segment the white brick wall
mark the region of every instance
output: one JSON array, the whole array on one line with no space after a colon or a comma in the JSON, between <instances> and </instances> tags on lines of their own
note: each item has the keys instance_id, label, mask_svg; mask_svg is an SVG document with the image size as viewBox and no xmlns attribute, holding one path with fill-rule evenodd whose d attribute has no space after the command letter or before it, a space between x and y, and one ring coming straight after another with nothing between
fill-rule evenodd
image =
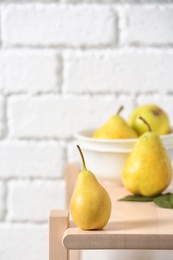
<instances>
[{"instance_id":1,"label":"white brick wall","mask_svg":"<svg viewBox=\"0 0 173 260\"><path fill-rule=\"evenodd\" d=\"M83 46L87 45L91 46L106 45L114 42L116 33L115 26L115 18L112 12L107 7L97 6L68 6L64 5L60 6L54 5L14 5L4 6L2 9L2 41L4 45L31 45L35 46L40 45L52 45ZM102 36L104 31L104 37Z\"/></svg>"},{"instance_id":2,"label":"white brick wall","mask_svg":"<svg viewBox=\"0 0 173 260\"><path fill-rule=\"evenodd\" d=\"M141 88L144 92L153 91L160 91L164 92L172 89L173 73L172 74L173 62L173 54L172 50L166 52L161 50L156 51L151 49L142 49L138 50L132 49L124 50L102 52L85 52L74 54L75 53L65 55L64 70L65 75L64 84L64 91L72 93L86 93L90 92L95 93L111 93L120 92L137 93Z\"/></svg>"},{"instance_id":3,"label":"white brick wall","mask_svg":"<svg viewBox=\"0 0 173 260\"><path fill-rule=\"evenodd\" d=\"M122 31L120 36L122 43L127 44L127 43L132 44L138 45L141 43L145 45L166 45L173 44L173 18L172 20L173 14L173 6L165 6L167 7L161 6L157 7L153 6L129 6L122 9Z\"/></svg>"},{"instance_id":4,"label":"white brick wall","mask_svg":"<svg viewBox=\"0 0 173 260\"><path fill-rule=\"evenodd\" d=\"M8 188L9 194L7 200L7 204L9 209L7 219L14 221L42 221L47 222L48 216L50 212L50 209L60 208L61 209L65 208L65 203L64 182L63 180L55 181L46 181L38 180L30 181L18 180L13 181L9 181Z\"/></svg>"},{"instance_id":5,"label":"white brick wall","mask_svg":"<svg viewBox=\"0 0 173 260\"><path fill-rule=\"evenodd\" d=\"M24 97L11 97L9 100L8 117L9 115L9 135L14 138L72 138L79 129L85 128L95 127L100 123L100 119L103 123L106 119L106 116L102 116L105 110L107 115L110 116L117 111L118 107L122 104L112 96L104 97L79 97L69 96L64 98L59 96L46 95L43 97L36 97L32 98ZM123 113L127 113L128 109L124 109Z\"/></svg>"},{"instance_id":6,"label":"white brick wall","mask_svg":"<svg viewBox=\"0 0 173 260\"><path fill-rule=\"evenodd\" d=\"M5 128L4 130L5 126L4 121L5 120L4 115L4 103L5 105L4 99L2 95L0 95L0 138L3 136L4 132Z\"/></svg>"},{"instance_id":7,"label":"white brick wall","mask_svg":"<svg viewBox=\"0 0 173 260\"><path fill-rule=\"evenodd\" d=\"M47 241L48 231L47 225L37 224L12 224L8 223L2 224L1 222L0 227L0 239L1 243L0 250L0 255L2 260L15 260L13 259L21 260L25 259L26 260L32 260L30 259L37 260L39 259L46 260L48 259L48 245Z\"/></svg>"},{"instance_id":8,"label":"white brick wall","mask_svg":"<svg viewBox=\"0 0 173 260\"><path fill-rule=\"evenodd\" d=\"M5 213L5 186L1 180L0 182L0 222L3 218Z\"/></svg>"},{"instance_id":9,"label":"white brick wall","mask_svg":"<svg viewBox=\"0 0 173 260\"><path fill-rule=\"evenodd\" d=\"M54 178L63 177L63 166L65 158L64 151L64 147L60 143L53 141L42 141L38 142L34 141L30 142L24 141L2 141L0 144L0 158L1 174L1 178L6 179L11 177L16 178L14 177L21 178Z\"/></svg>"},{"instance_id":10,"label":"white brick wall","mask_svg":"<svg viewBox=\"0 0 173 260\"><path fill-rule=\"evenodd\" d=\"M0 49L0 92L2 90L3 84L3 73L2 75L3 67L3 63L2 52Z\"/></svg>"},{"instance_id":11,"label":"white brick wall","mask_svg":"<svg viewBox=\"0 0 173 260\"><path fill-rule=\"evenodd\" d=\"M40 93L53 92L57 93L59 91L60 73L58 73L60 69L60 61L59 57L55 51L49 50L32 50L28 49L22 50L16 50L12 50L4 51L3 56L3 68L2 68L4 75L4 82L3 86L4 92L8 94L13 93Z\"/></svg>"},{"instance_id":12,"label":"white brick wall","mask_svg":"<svg viewBox=\"0 0 173 260\"><path fill-rule=\"evenodd\" d=\"M79 155L76 148L75 133L82 128L94 128L106 121L109 116L116 112L120 105L125 105L121 115L126 118L136 105L147 103L155 103L163 107L170 116L171 125L173 125L173 14L173 2L169 0L140 0L100 0L38 0L34 1L24 0L1 0L0 5L0 260L29 260L48 259L48 221L49 211L53 208L65 208L65 194L64 169L67 162L79 161ZM100 259L122 259L126 260L138 259L139 255L133 251L119 252L115 253L106 251L99 254ZM165 253L145 252L142 260L171 259L172 252ZM99 256L97 252L82 253L82 259L94 259Z\"/></svg>"}]
</instances>

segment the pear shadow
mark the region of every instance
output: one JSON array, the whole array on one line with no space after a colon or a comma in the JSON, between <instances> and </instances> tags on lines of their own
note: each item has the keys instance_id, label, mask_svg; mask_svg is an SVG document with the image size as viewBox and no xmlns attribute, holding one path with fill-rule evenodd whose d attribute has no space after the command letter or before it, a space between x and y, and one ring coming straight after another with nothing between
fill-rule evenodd
<instances>
[{"instance_id":1,"label":"pear shadow","mask_svg":"<svg viewBox=\"0 0 173 260\"><path fill-rule=\"evenodd\" d=\"M103 229L101 230L106 231L117 231L124 230L122 231L129 230L135 230L143 228L150 228L157 227L156 221L152 219L150 220L143 220L125 221L117 221L108 223L106 227ZM159 225L161 225L168 222L167 221L167 220L161 219L163 220L159 221Z\"/></svg>"}]
</instances>

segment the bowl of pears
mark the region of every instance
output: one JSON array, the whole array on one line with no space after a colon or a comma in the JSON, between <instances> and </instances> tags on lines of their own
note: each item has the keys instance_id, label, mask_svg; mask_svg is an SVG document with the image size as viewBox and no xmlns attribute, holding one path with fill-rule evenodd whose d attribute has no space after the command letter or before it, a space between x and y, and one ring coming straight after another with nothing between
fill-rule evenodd
<instances>
[{"instance_id":1,"label":"bowl of pears","mask_svg":"<svg viewBox=\"0 0 173 260\"><path fill-rule=\"evenodd\" d=\"M172 165L173 153L173 132L170 123L169 116L164 109L154 104L145 104L135 108L129 116L128 120L125 120L121 115L122 107L119 108L116 114L112 116L102 125L95 129L86 129L79 131L76 135L76 140L82 149L85 155L85 159L89 168L95 173L97 177L115 179L119 178L121 176L126 162L131 153L136 154L133 157L133 168L137 167L142 162L145 166L149 159L148 168L153 167L159 162L163 161L163 152ZM152 138L149 138L150 134Z\"/></svg>"}]
</instances>

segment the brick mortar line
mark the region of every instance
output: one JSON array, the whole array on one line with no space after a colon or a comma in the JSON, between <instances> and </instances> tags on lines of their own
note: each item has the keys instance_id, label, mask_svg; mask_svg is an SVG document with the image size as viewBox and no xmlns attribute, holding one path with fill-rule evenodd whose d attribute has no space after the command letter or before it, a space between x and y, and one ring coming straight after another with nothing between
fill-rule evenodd
<instances>
[{"instance_id":1,"label":"brick mortar line","mask_svg":"<svg viewBox=\"0 0 173 260\"><path fill-rule=\"evenodd\" d=\"M62 58L63 65L61 70L63 70L64 66L64 55L69 52L74 54L75 55L79 54L80 52L80 57L83 57L83 55L88 54L93 54L97 55L100 54L119 53L125 54L129 52L134 52L134 54L151 52L149 53L153 54L157 53L162 54L173 54L173 43L170 44L166 46L167 45L152 45L154 46L146 45L144 46L136 44L137 45L131 45L123 44L119 45L119 42L116 48L112 48L109 46L108 48L104 48L100 47L100 48L95 47L89 48L73 48L69 47L60 49L56 49L57 53L55 53L55 55L59 55L60 63ZM46 47L44 48L35 48L25 47L17 48L13 46L14 47L4 48L0 48L0 51L5 52L9 50L15 53L15 51L19 51L19 49L24 56L26 50L29 52L33 50L40 51L41 49L52 50L54 50ZM43 93L57 93L58 95L58 90L57 92L52 90L53 91L46 91ZM0 94L9 95L13 94L14 93L8 94L4 93L4 92L3 88L0 92ZM18 91L18 94L24 94L27 92L25 91Z\"/></svg>"},{"instance_id":2,"label":"brick mortar line","mask_svg":"<svg viewBox=\"0 0 173 260\"><path fill-rule=\"evenodd\" d=\"M10 50L14 49L19 50L23 50L27 49L32 50L42 50L40 49L55 50L59 51L66 50L80 50L78 51L95 50L120 50L128 48L133 48L140 49L138 48L144 49L142 48L147 48L156 49L154 48L161 49L166 49L168 48L173 49L173 43L168 43L162 44L156 43L150 44L138 43L130 43L132 44L126 43L120 43L119 40L120 39L119 34L123 31L119 28L117 36L114 38L117 38L116 43L114 40L112 43L108 44L101 44L97 46L93 45L81 45L77 46L69 45L44 45L46 46L40 45L29 45L31 44L26 45L20 44L22 45L4 45L4 43L2 42L0 50Z\"/></svg>"},{"instance_id":3,"label":"brick mortar line","mask_svg":"<svg viewBox=\"0 0 173 260\"><path fill-rule=\"evenodd\" d=\"M23 93L11 93L6 95L9 99L12 98L26 98L30 99L35 98L42 98L46 97L55 98L75 98L90 99L91 97L94 98L100 98L104 97L105 99L115 97L115 98L119 95L124 94L123 92L115 93L107 93L109 92L103 93L68 93L61 92L63 93L57 93L55 94L51 92L49 93L37 93L33 94ZM130 94L129 92L124 95L130 96L128 95ZM156 91L155 94L158 94Z\"/></svg>"},{"instance_id":4,"label":"brick mortar line","mask_svg":"<svg viewBox=\"0 0 173 260\"><path fill-rule=\"evenodd\" d=\"M142 92L138 91L134 93L129 92L125 91L116 91L108 93L109 92L103 93L84 93L86 92L80 93L66 93L64 89L63 88L63 83L61 86L61 92L63 93L46 92L30 94L26 92L15 93L4 94L0 93L1 96L7 98L5 106L6 106L5 111L5 122L9 123L8 122L7 110L8 106L8 99L13 98L26 98L31 99L48 97L53 98L64 98L62 99L71 98L83 98L81 99L89 98L87 99L94 98L103 98L105 99L110 98L114 98L112 97L119 99L120 96L127 96L125 97L133 96L133 98L137 98L141 95L146 95L144 96L151 95L159 95L163 97L163 92L161 95L160 91L152 91ZM168 90L164 93L164 97L168 96L173 95L173 91L172 90ZM50 139L51 140L60 141L59 138L55 137L49 138L45 137L45 139L46 140ZM44 138L39 138L35 137L37 138L33 138L33 140L40 140L44 139ZM13 141L13 138L9 138L10 140L12 139ZM22 139L24 138L19 138ZM66 138L65 141L67 140Z\"/></svg>"},{"instance_id":5,"label":"brick mortar line","mask_svg":"<svg viewBox=\"0 0 173 260\"><path fill-rule=\"evenodd\" d=\"M51 97L51 95L54 96L61 96L61 93L57 92L59 91L55 91L51 90L53 91L46 91L42 92L40 91L33 93L28 92L30 91L18 91L7 93L9 92L4 93L3 91L1 92L0 93L3 96L9 98L15 96L21 97L23 96L31 98L32 97L37 97L45 95L46 96L50 95Z\"/></svg>"},{"instance_id":6,"label":"brick mortar line","mask_svg":"<svg viewBox=\"0 0 173 260\"><path fill-rule=\"evenodd\" d=\"M6 138L2 139L0 139L0 143L1 143L5 144L11 142L11 144L25 144L29 143L36 144L46 144L59 145L63 148L66 143L73 141L73 137L70 137L66 139L64 138L55 139L51 138L43 139L45 138L35 138L31 137L27 138L11 138L7 136Z\"/></svg>"},{"instance_id":7,"label":"brick mortar line","mask_svg":"<svg viewBox=\"0 0 173 260\"><path fill-rule=\"evenodd\" d=\"M68 45L60 46L49 46L51 45L46 46L42 46L24 45L18 46L14 45L8 46L1 46L0 50L3 52L4 51L8 51L8 50L12 51L25 50L31 51L32 50L40 50L44 49L49 51L54 51L56 50L59 55L63 54L64 52L71 51L84 53L88 51L95 52L106 51L104 52L111 51L127 51L134 50L132 51L139 50L144 51L149 50L153 50L158 51L156 50L172 51L173 49L173 43L163 44L157 44L155 43L151 45L149 44L136 45L136 43L134 44L123 43L121 44L117 44L115 48L115 46L111 47L112 45L107 46L106 48L103 46L89 46L86 48L79 46L73 47L75 46L66 46Z\"/></svg>"},{"instance_id":8,"label":"brick mortar line","mask_svg":"<svg viewBox=\"0 0 173 260\"><path fill-rule=\"evenodd\" d=\"M0 228L2 224L3 225L7 225L5 224L9 225L10 223L10 225L19 226L20 224L22 225L26 225L24 226L28 225L39 226L39 227L41 226L45 227L44 226L46 227L48 223L48 221L49 215L46 222L46 220L44 221L40 221L24 220L8 220L0 221Z\"/></svg>"},{"instance_id":9,"label":"brick mortar line","mask_svg":"<svg viewBox=\"0 0 173 260\"><path fill-rule=\"evenodd\" d=\"M119 46L119 42L120 36L119 38L120 34L119 36L120 33L118 25L119 25L119 17L117 13L117 10L116 10L112 8L110 9L112 10L110 10L113 15L114 25L114 36L112 40L112 44L109 46L112 48L116 48Z\"/></svg>"},{"instance_id":10,"label":"brick mortar line","mask_svg":"<svg viewBox=\"0 0 173 260\"><path fill-rule=\"evenodd\" d=\"M37 7L44 6L55 6L66 7L71 6L69 7L78 6L82 6L86 7L91 6L99 7L99 6L103 7L103 6L107 7L111 6L110 7L116 6L114 7L125 6L130 7L135 5L138 6L153 6L155 7L168 5L166 6L172 6L172 2L169 0L161 0L163 1L155 0L150 0L152 1L146 0L135 0L132 2L128 0L126 0L123 2L120 1L114 2L114 0L95 0L91 2L90 0L86 0L80 1L81 0L76 0L73 2L71 2L67 0L59 0L58 2L55 0L48 1L44 2L42 0L33 2L31 2L28 0L21 1L15 0L17 1L12 0L6 1L7 0L2 0L0 4L0 8L2 5L2 7L11 5L14 6L39 6Z\"/></svg>"},{"instance_id":11,"label":"brick mortar line","mask_svg":"<svg viewBox=\"0 0 173 260\"><path fill-rule=\"evenodd\" d=\"M3 130L2 137L1 135L0 140L3 139L5 139L7 137L8 133L8 125L7 110L7 98L3 95L2 94L3 100L3 114L2 118Z\"/></svg>"},{"instance_id":12,"label":"brick mortar line","mask_svg":"<svg viewBox=\"0 0 173 260\"><path fill-rule=\"evenodd\" d=\"M1 180L3 185L4 189L3 197L4 207L1 220L0 221L5 221L7 214L8 210L7 203L8 190L7 185L7 181L5 180Z\"/></svg>"},{"instance_id":13,"label":"brick mortar line","mask_svg":"<svg viewBox=\"0 0 173 260\"><path fill-rule=\"evenodd\" d=\"M16 141L23 142L21 141L25 142L23 141L33 142L38 143L36 142L40 143L45 141L46 142L56 142L60 144L62 143L60 142L68 142L66 143L73 141L74 138L72 137L63 138L61 137L19 137L11 138L7 136L6 138L0 138L0 141L12 141L10 142Z\"/></svg>"},{"instance_id":14,"label":"brick mortar line","mask_svg":"<svg viewBox=\"0 0 173 260\"><path fill-rule=\"evenodd\" d=\"M104 97L105 99L115 97L115 98L119 98L119 96L124 95L128 97L133 94L134 98L140 95L161 95L163 98L163 94L160 93L160 91L153 91L141 92L139 91L135 93L133 93L125 91L115 91L115 93L107 93L109 92L103 93L63 93L61 94L57 93L55 94L51 92L49 93L40 93L29 95L31 94L25 93L18 94L20 93L12 93L4 95L6 97L11 98L26 98L30 99L35 98L42 98L46 97L59 98L77 98L79 97L83 99L88 98L100 98ZM173 94L173 92L172 90L168 90L169 94L165 93L164 96L168 96Z\"/></svg>"},{"instance_id":15,"label":"brick mortar line","mask_svg":"<svg viewBox=\"0 0 173 260\"><path fill-rule=\"evenodd\" d=\"M35 177L25 177L17 176L15 177L10 177L4 178L0 177L0 181L5 182L7 184L8 182L15 181L27 181L31 182L38 181L52 181L52 182L56 180L57 181L65 180L64 179L64 177L39 177L33 178Z\"/></svg>"},{"instance_id":16,"label":"brick mortar line","mask_svg":"<svg viewBox=\"0 0 173 260\"><path fill-rule=\"evenodd\" d=\"M60 56L59 54L60 67L58 72L57 72L59 76L59 82L58 80L59 90L59 94L62 95L63 91L64 76L64 59L62 55L62 52Z\"/></svg>"},{"instance_id":17,"label":"brick mortar line","mask_svg":"<svg viewBox=\"0 0 173 260\"><path fill-rule=\"evenodd\" d=\"M1 9L1 5L0 8L0 50L2 46L2 20Z\"/></svg>"}]
</instances>

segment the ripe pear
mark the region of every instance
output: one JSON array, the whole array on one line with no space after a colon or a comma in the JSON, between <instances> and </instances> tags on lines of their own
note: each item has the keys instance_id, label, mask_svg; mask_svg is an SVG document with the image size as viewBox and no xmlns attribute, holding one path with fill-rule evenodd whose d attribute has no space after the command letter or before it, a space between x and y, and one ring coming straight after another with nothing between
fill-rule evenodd
<instances>
[{"instance_id":1,"label":"ripe pear","mask_svg":"<svg viewBox=\"0 0 173 260\"><path fill-rule=\"evenodd\" d=\"M120 107L120 108L117 113L110 118L109 119L106 123L93 133L93 138L114 139L118 139L131 138L137 138L138 136L138 135L134 129L128 125L126 121L119 115L123 107Z\"/></svg>"},{"instance_id":2,"label":"ripe pear","mask_svg":"<svg viewBox=\"0 0 173 260\"><path fill-rule=\"evenodd\" d=\"M142 195L147 197L154 196L159 194L167 188L171 181L172 175L172 167L171 162L167 153L163 145L159 135L157 133L151 132L151 129L147 123L144 119L140 118L147 125L149 130L145 133L140 136L134 146L126 161L122 170L122 182L125 188L134 194Z\"/></svg>"},{"instance_id":3,"label":"ripe pear","mask_svg":"<svg viewBox=\"0 0 173 260\"><path fill-rule=\"evenodd\" d=\"M161 108L153 104L147 104L138 107L132 112L128 120L128 124L133 128L134 128L136 132L140 135L148 131L148 129L146 125L143 121L139 119L140 116L146 119L153 132L155 132L159 134L160 135L164 135L170 133L171 128L170 125L169 118L166 112Z\"/></svg>"},{"instance_id":4,"label":"ripe pear","mask_svg":"<svg viewBox=\"0 0 173 260\"><path fill-rule=\"evenodd\" d=\"M79 146L77 146L81 156L83 164L83 170L79 174L77 179L76 184L70 203L70 211L73 219L76 225L82 229L87 230L101 229L108 223L111 213L111 201L110 197L108 193L105 189L98 181L94 174L86 168L84 157L82 152Z\"/></svg>"}]
</instances>

